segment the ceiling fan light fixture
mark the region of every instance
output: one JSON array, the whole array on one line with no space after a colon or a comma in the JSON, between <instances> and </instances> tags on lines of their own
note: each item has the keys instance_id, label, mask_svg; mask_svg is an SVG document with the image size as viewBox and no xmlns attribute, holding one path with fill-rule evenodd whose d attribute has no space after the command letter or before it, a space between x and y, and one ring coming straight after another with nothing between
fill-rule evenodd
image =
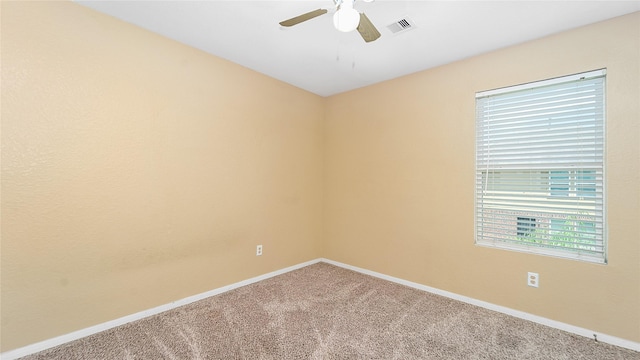
<instances>
[{"instance_id":1,"label":"ceiling fan light fixture","mask_svg":"<svg viewBox=\"0 0 640 360\"><path fill-rule=\"evenodd\" d=\"M338 11L334 14L333 19L335 28L340 31L345 32L349 32L354 30L358 27L360 20L360 15L353 7L353 0L348 0L342 2Z\"/></svg>"}]
</instances>

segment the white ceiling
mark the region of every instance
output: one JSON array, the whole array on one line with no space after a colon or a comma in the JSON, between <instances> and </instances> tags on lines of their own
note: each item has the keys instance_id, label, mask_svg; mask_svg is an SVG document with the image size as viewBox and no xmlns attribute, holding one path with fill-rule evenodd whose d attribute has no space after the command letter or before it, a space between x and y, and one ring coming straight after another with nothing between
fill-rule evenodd
<instances>
[{"instance_id":1,"label":"white ceiling","mask_svg":"<svg viewBox=\"0 0 640 360\"><path fill-rule=\"evenodd\" d=\"M187 1L183 0L163 1L80 1L76 2L136 25L322 96L328 96L459 60L490 51L640 10L640 0L615 1L609 0L564 0L456 1L411 1L377 0L371 3L357 0L354 8L366 14L382 35L378 40L366 44L357 31L341 34L332 24L333 0L261 1ZM281 27L278 22L319 8L329 9L329 13L289 28ZM393 35L386 26L407 16L416 25L414 29Z\"/></svg>"}]
</instances>

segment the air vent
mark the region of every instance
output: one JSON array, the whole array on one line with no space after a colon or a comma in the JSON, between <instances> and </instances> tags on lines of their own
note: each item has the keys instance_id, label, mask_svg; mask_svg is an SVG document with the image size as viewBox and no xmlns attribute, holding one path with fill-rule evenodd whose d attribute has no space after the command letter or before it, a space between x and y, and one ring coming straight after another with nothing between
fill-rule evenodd
<instances>
[{"instance_id":1,"label":"air vent","mask_svg":"<svg viewBox=\"0 0 640 360\"><path fill-rule=\"evenodd\" d=\"M401 19L387 26L387 27L393 34L397 34L411 30L415 28L416 27L414 22L407 17L405 17Z\"/></svg>"}]
</instances>

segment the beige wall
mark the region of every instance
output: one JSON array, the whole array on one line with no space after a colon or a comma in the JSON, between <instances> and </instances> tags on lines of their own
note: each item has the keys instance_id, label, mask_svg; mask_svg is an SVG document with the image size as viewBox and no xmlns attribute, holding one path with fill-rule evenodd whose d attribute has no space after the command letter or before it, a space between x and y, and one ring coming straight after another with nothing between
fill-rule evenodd
<instances>
[{"instance_id":1,"label":"beige wall","mask_svg":"<svg viewBox=\"0 0 640 360\"><path fill-rule=\"evenodd\" d=\"M634 341L640 341L640 70L640 13L630 15L466 60L329 98L326 111L325 186L325 232L322 251L327 258L548 318ZM474 112L475 92L591 70L607 67L607 172L609 265L599 265L474 246ZM540 288L526 286L527 270L540 273Z\"/></svg>"},{"instance_id":2,"label":"beige wall","mask_svg":"<svg viewBox=\"0 0 640 360\"><path fill-rule=\"evenodd\" d=\"M322 220L322 127L325 99L71 3L53 2L45 3L2 1L2 351L20 347L319 257ZM255 257L255 245L264 244L264 256Z\"/></svg>"},{"instance_id":3,"label":"beige wall","mask_svg":"<svg viewBox=\"0 0 640 360\"><path fill-rule=\"evenodd\" d=\"M246 69L70 3L2 2L2 230L1 278L2 351L37 342L318 257L324 257L628 339L640 342L640 154L639 104L640 16L635 14L326 99L305 92ZM475 247L473 241L474 92L602 67L608 67L608 126L609 264L605 266ZM526 271L539 271L542 285L536 290L525 286ZM257 259L254 254L256 243L265 245L265 255Z\"/></svg>"}]
</instances>

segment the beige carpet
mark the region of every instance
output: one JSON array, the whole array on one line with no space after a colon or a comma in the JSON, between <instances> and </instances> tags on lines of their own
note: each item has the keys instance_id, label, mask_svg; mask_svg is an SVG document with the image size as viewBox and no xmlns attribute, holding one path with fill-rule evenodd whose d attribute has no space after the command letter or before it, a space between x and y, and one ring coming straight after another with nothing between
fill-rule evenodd
<instances>
[{"instance_id":1,"label":"beige carpet","mask_svg":"<svg viewBox=\"0 0 640 360\"><path fill-rule=\"evenodd\" d=\"M29 359L346 359L596 359L640 359L640 353L598 342L526 321L323 263L319 263L145 319L116 328L24 358Z\"/></svg>"}]
</instances>

